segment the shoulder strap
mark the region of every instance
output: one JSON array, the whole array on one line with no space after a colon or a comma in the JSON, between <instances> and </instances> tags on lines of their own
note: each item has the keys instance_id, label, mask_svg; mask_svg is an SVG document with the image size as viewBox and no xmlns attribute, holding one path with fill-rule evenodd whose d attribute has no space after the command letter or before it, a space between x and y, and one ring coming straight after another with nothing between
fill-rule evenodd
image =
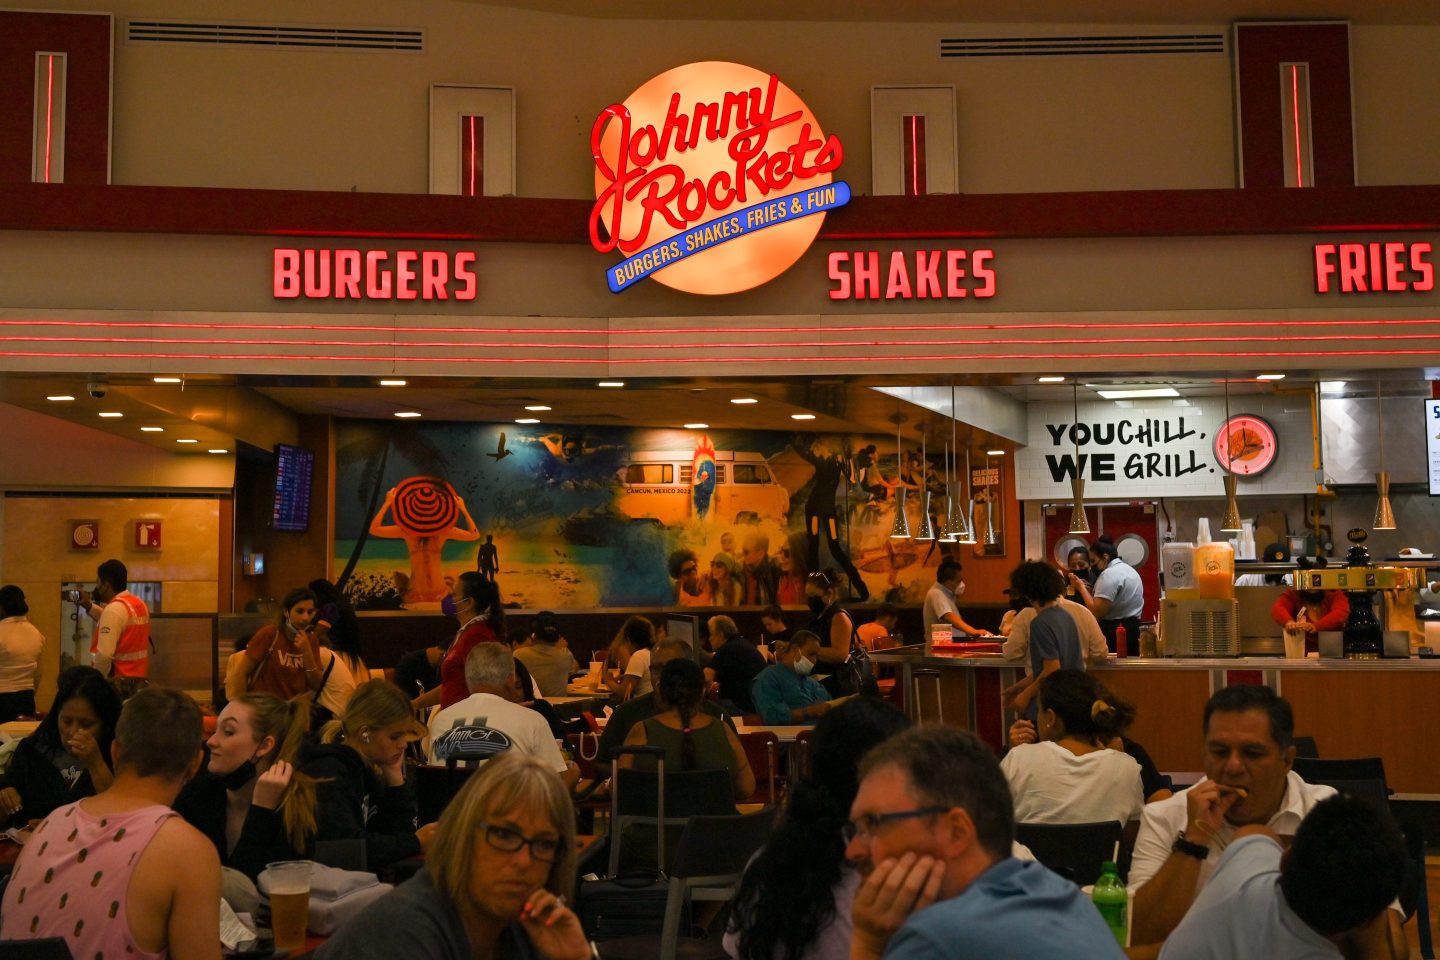
<instances>
[{"instance_id":1,"label":"shoulder strap","mask_svg":"<svg viewBox=\"0 0 1440 960\"><path fill-rule=\"evenodd\" d=\"M320 696L334 668L336 660L339 654L332 650L331 652L332 656L323 673L321 683L312 696L312 702L318 705Z\"/></svg>"}]
</instances>

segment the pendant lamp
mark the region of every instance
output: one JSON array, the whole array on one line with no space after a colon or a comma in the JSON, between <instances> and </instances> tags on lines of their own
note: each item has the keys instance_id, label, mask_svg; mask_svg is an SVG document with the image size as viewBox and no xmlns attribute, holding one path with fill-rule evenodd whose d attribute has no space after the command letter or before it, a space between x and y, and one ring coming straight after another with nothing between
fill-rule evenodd
<instances>
[{"instance_id":1,"label":"pendant lamp","mask_svg":"<svg viewBox=\"0 0 1440 960\"><path fill-rule=\"evenodd\" d=\"M1084 481L1081 473L1078 443L1078 384L1072 384L1072 439L1074 443L1074 458L1075 474L1071 481L1072 491L1072 509L1068 529L1070 534L1089 534L1091 531L1083 500L1084 488Z\"/></svg>"},{"instance_id":2,"label":"pendant lamp","mask_svg":"<svg viewBox=\"0 0 1440 960\"><path fill-rule=\"evenodd\" d=\"M999 542L994 523L994 516L996 509L1000 504L996 501L1003 495L999 483L989 485L990 494L987 504L987 522L982 542L985 547L998 546ZM987 475L991 469L991 460L987 453L986 462Z\"/></svg>"},{"instance_id":3,"label":"pendant lamp","mask_svg":"<svg viewBox=\"0 0 1440 960\"><path fill-rule=\"evenodd\" d=\"M931 494L928 482L928 456L927 445L928 423L920 425L922 448L922 454L919 474L920 492L920 500L922 508L919 530L914 539L918 541L932 541L936 538L931 518Z\"/></svg>"},{"instance_id":4,"label":"pendant lamp","mask_svg":"<svg viewBox=\"0 0 1440 960\"><path fill-rule=\"evenodd\" d=\"M906 509L906 489L903 483L903 472L904 467L901 434L901 426L905 421L905 416L897 412L891 419L897 426L897 478L895 516L890 535L891 539L910 539L911 535Z\"/></svg>"},{"instance_id":5,"label":"pendant lamp","mask_svg":"<svg viewBox=\"0 0 1440 960\"><path fill-rule=\"evenodd\" d=\"M1223 480L1226 497L1226 508L1220 523L1220 532L1242 532L1242 524L1236 496L1238 479L1233 472L1233 462L1234 440L1230 418L1230 407L1228 395L1228 375L1224 381L1225 411L1225 424L1226 474Z\"/></svg>"},{"instance_id":6,"label":"pendant lamp","mask_svg":"<svg viewBox=\"0 0 1440 960\"><path fill-rule=\"evenodd\" d=\"M1383 381L1377 380L1377 423L1378 459L1380 470L1376 475L1378 498L1372 528L1376 530L1396 530L1396 523L1388 494L1390 481L1389 473L1384 468L1383 433Z\"/></svg>"},{"instance_id":7,"label":"pendant lamp","mask_svg":"<svg viewBox=\"0 0 1440 960\"><path fill-rule=\"evenodd\" d=\"M968 485L963 520L963 530L957 533L957 542L964 544L975 544L977 540L974 524L973 476L971 472L970 450L967 442L966 458L965 481Z\"/></svg>"},{"instance_id":8,"label":"pendant lamp","mask_svg":"<svg viewBox=\"0 0 1440 960\"><path fill-rule=\"evenodd\" d=\"M964 477L959 474L959 452L956 434L957 413L955 399L955 391L953 381L951 387L951 405L952 433L950 449L955 469L955 476L947 486L947 516L944 542L973 543L974 538L971 532L970 517L961 510L962 495L964 490Z\"/></svg>"},{"instance_id":9,"label":"pendant lamp","mask_svg":"<svg viewBox=\"0 0 1440 960\"><path fill-rule=\"evenodd\" d=\"M937 534L937 542L944 543L953 543L957 541L956 533L952 526L952 519L956 512L956 505L954 491L952 453L950 444L945 444L945 456L946 477L945 486L947 506L947 517Z\"/></svg>"}]
</instances>

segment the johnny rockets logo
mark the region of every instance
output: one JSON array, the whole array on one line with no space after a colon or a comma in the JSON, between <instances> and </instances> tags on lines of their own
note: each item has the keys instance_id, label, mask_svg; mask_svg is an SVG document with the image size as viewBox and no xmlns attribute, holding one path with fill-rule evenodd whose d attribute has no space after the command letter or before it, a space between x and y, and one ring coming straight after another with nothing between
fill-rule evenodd
<instances>
[{"instance_id":1,"label":"johnny rockets logo","mask_svg":"<svg viewBox=\"0 0 1440 960\"><path fill-rule=\"evenodd\" d=\"M826 137L807 105L775 76L740 64L711 61L680 66L650 79L625 100L602 111L592 129L591 143L596 165L596 202L588 222L592 243L600 252L618 251L625 259L606 270L609 289L616 293L648 276L674 289L698 294L726 294L751 289L783 273L806 251L820 229L825 211L845 204L851 196L848 184L830 177L842 160L841 144L835 136Z\"/></svg>"}]
</instances>

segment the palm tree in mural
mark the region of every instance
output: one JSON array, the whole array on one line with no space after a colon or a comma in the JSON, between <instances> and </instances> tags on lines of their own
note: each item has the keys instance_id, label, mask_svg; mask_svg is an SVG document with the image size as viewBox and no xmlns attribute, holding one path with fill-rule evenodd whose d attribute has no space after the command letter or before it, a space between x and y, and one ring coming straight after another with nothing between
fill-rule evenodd
<instances>
[{"instance_id":1,"label":"palm tree in mural","mask_svg":"<svg viewBox=\"0 0 1440 960\"><path fill-rule=\"evenodd\" d=\"M374 516L386 487L385 470L392 449L415 466L420 473L444 477L449 467L447 455L426 437L413 429L402 429L397 426L372 424L356 431L352 439L336 450L336 463L365 461L360 476L369 479L368 493L364 482L356 486L357 498L364 506L353 549L345 567L335 583L342 592L362 556L369 537L370 518Z\"/></svg>"}]
</instances>

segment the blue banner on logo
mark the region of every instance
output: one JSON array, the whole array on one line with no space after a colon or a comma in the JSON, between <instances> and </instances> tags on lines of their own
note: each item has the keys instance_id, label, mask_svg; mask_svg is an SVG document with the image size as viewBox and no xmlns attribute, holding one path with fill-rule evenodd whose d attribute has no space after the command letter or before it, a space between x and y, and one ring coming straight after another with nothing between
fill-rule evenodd
<instances>
[{"instance_id":1,"label":"blue banner on logo","mask_svg":"<svg viewBox=\"0 0 1440 960\"><path fill-rule=\"evenodd\" d=\"M850 187L844 180L758 203L696 226L638 253L607 269L607 282L611 292L618 293L654 272L697 253L703 253L719 244L743 235L845 205L851 197Z\"/></svg>"}]
</instances>

